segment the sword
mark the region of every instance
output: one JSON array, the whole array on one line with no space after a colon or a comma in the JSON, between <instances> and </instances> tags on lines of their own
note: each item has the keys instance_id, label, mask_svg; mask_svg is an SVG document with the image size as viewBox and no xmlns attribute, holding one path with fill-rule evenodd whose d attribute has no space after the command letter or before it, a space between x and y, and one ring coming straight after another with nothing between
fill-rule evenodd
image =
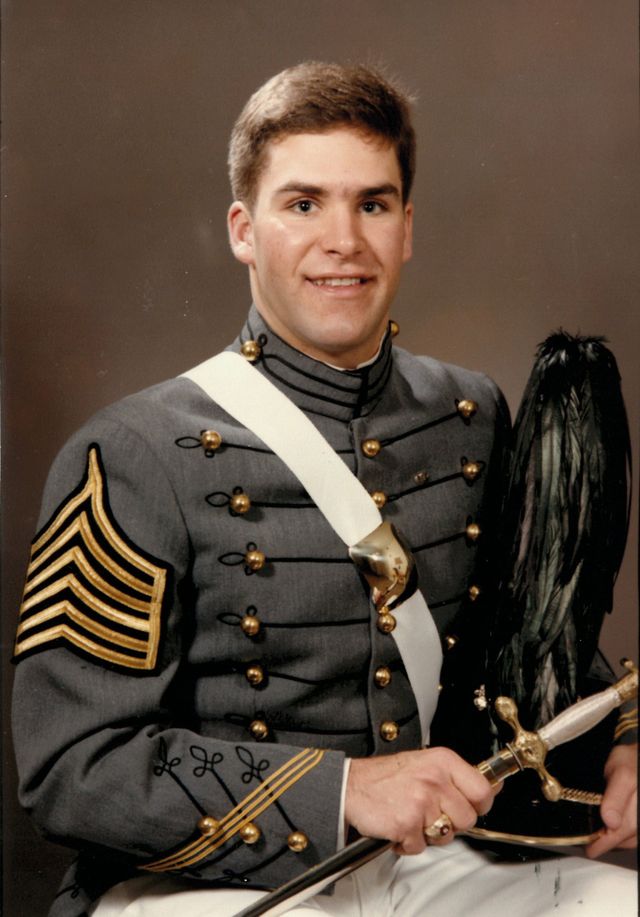
<instances>
[{"instance_id":1,"label":"sword","mask_svg":"<svg viewBox=\"0 0 640 917\"><path fill-rule=\"evenodd\" d=\"M628 670L628 674L606 689L579 701L565 710L536 732L526 731L521 727L515 702L509 698L499 696L495 703L497 714L513 728L514 738L497 753L476 765L492 786L496 786L510 776L527 768L533 768L541 778L543 795L552 802L568 797L558 780L549 773L545 766L546 755L550 750L587 732L627 700L638 695L638 669L628 660L623 660L623 664ZM260 900L239 912L235 917L277 917L392 847L394 843L385 839L363 837L264 896ZM467 832L456 832L473 836L474 828Z\"/></svg>"}]
</instances>

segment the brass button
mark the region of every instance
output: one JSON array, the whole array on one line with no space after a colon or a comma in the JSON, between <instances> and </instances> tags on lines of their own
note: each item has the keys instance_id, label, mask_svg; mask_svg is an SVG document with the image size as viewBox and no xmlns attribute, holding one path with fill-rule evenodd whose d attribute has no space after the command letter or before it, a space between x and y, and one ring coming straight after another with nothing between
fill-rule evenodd
<instances>
[{"instance_id":1,"label":"brass button","mask_svg":"<svg viewBox=\"0 0 640 917\"><path fill-rule=\"evenodd\" d=\"M248 845L253 845L261 838L261 832L257 825L251 822L250 822L240 827L239 834L243 842Z\"/></svg>"},{"instance_id":2,"label":"brass button","mask_svg":"<svg viewBox=\"0 0 640 917\"><path fill-rule=\"evenodd\" d=\"M465 530L466 537L473 542L477 541L481 533L480 526L476 523L469 523Z\"/></svg>"},{"instance_id":3,"label":"brass button","mask_svg":"<svg viewBox=\"0 0 640 917\"><path fill-rule=\"evenodd\" d=\"M443 688L444 687L442 683L439 683L438 686L437 691L438 689L438 693L442 692Z\"/></svg>"},{"instance_id":4,"label":"brass button","mask_svg":"<svg viewBox=\"0 0 640 917\"><path fill-rule=\"evenodd\" d=\"M394 320L390 320L389 325L389 330L392 337L398 336L400 329L398 323Z\"/></svg>"},{"instance_id":5,"label":"brass button","mask_svg":"<svg viewBox=\"0 0 640 917\"><path fill-rule=\"evenodd\" d=\"M371 496L374 502L378 509L382 509L385 505L387 501L387 497L385 493L381 491L376 491L371 494Z\"/></svg>"},{"instance_id":6,"label":"brass button","mask_svg":"<svg viewBox=\"0 0 640 917\"><path fill-rule=\"evenodd\" d=\"M469 587L468 592L469 599L473 602L477 600L481 593L481 588L474 584Z\"/></svg>"},{"instance_id":7,"label":"brass button","mask_svg":"<svg viewBox=\"0 0 640 917\"><path fill-rule=\"evenodd\" d=\"M259 664L255 664L248 667L245 672L245 676L248 682L253 686L260 685L264 680L264 670Z\"/></svg>"},{"instance_id":8,"label":"brass button","mask_svg":"<svg viewBox=\"0 0 640 917\"><path fill-rule=\"evenodd\" d=\"M197 826L203 836L210 836L216 833L219 826L219 821L210 816L204 816L198 821Z\"/></svg>"},{"instance_id":9,"label":"brass button","mask_svg":"<svg viewBox=\"0 0 640 917\"><path fill-rule=\"evenodd\" d=\"M375 670L374 678L375 684L379 687L383 688L389 685L392 679L392 674L390 669L386 666L380 666Z\"/></svg>"},{"instance_id":10,"label":"brass button","mask_svg":"<svg viewBox=\"0 0 640 917\"><path fill-rule=\"evenodd\" d=\"M298 853L303 851L307 848L309 841L308 837L302 831L292 831L287 838L287 847L293 852Z\"/></svg>"},{"instance_id":11,"label":"brass button","mask_svg":"<svg viewBox=\"0 0 640 917\"><path fill-rule=\"evenodd\" d=\"M424 484L428 480L429 476L426 471L418 471L414 476L414 482L419 485Z\"/></svg>"},{"instance_id":12,"label":"brass button","mask_svg":"<svg viewBox=\"0 0 640 917\"><path fill-rule=\"evenodd\" d=\"M242 492L231 495L230 504L229 504L232 511L238 514L245 514L251 507L251 502L249 497L246 493Z\"/></svg>"},{"instance_id":13,"label":"brass button","mask_svg":"<svg viewBox=\"0 0 640 917\"><path fill-rule=\"evenodd\" d=\"M266 556L262 551L256 550L250 550L245 555L245 562L250 569L254 571L260 570L264 567L266 560Z\"/></svg>"},{"instance_id":14,"label":"brass button","mask_svg":"<svg viewBox=\"0 0 640 917\"><path fill-rule=\"evenodd\" d=\"M377 627L379 631L385 634L391 633L395 628L397 623L395 617L389 613L379 614L377 621Z\"/></svg>"},{"instance_id":15,"label":"brass button","mask_svg":"<svg viewBox=\"0 0 640 917\"><path fill-rule=\"evenodd\" d=\"M255 740L260 741L265 739L268 734L268 726L263 720L255 720L250 723L249 730Z\"/></svg>"},{"instance_id":16,"label":"brass button","mask_svg":"<svg viewBox=\"0 0 640 917\"><path fill-rule=\"evenodd\" d=\"M462 474L465 479L469 481L473 481L477 478L481 471L481 465L477 462L465 462L462 467Z\"/></svg>"},{"instance_id":17,"label":"brass button","mask_svg":"<svg viewBox=\"0 0 640 917\"><path fill-rule=\"evenodd\" d=\"M241 345L241 354L250 362L255 362L261 356L261 346L255 341L249 340Z\"/></svg>"},{"instance_id":18,"label":"brass button","mask_svg":"<svg viewBox=\"0 0 640 917\"><path fill-rule=\"evenodd\" d=\"M463 399L457 403L457 412L465 419L469 419L478 411L478 405L475 401L468 399Z\"/></svg>"},{"instance_id":19,"label":"brass button","mask_svg":"<svg viewBox=\"0 0 640 917\"><path fill-rule=\"evenodd\" d=\"M382 447L380 441L376 439L365 439L361 445L361 450L366 457L373 458L378 455Z\"/></svg>"},{"instance_id":20,"label":"brass button","mask_svg":"<svg viewBox=\"0 0 640 917\"><path fill-rule=\"evenodd\" d=\"M200 440L201 444L206 451L214 451L218 449L222 442L222 437L216 430L206 430L201 433Z\"/></svg>"},{"instance_id":21,"label":"brass button","mask_svg":"<svg viewBox=\"0 0 640 917\"><path fill-rule=\"evenodd\" d=\"M458 642L458 638L453 635L447 635L445 638L445 642L447 650L452 650L456 646Z\"/></svg>"},{"instance_id":22,"label":"brass button","mask_svg":"<svg viewBox=\"0 0 640 917\"><path fill-rule=\"evenodd\" d=\"M246 614L241 620L240 626L245 635L252 637L256 635L259 631L261 626L260 620L255 616Z\"/></svg>"},{"instance_id":23,"label":"brass button","mask_svg":"<svg viewBox=\"0 0 640 917\"><path fill-rule=\"evenodd\" d=\"M396 741L399 733L399 728L397 723L393 721L384 721L380 727L380 734L383 739L388 742Z\"/></svg>"}]
</instances>

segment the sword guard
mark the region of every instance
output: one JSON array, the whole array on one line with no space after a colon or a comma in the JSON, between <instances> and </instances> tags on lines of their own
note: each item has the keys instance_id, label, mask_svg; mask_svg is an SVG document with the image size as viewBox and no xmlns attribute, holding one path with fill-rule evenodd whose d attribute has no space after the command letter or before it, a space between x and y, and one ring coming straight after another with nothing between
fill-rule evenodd
<instances>
[{"instance_id":1,"label":"sword guard","mask_svg":"<svg viewBox=\"0 0 640 917\"><path fill-rule=\"evenodd\" d=\"M548 748L544 742L537 733L524 730L519 721L517 705L511 698L500 696L495 700L495 708L498 715L513 729L514 739L506 745L516 758L522 768L530 768L536 771L542 782L542 791L545 797L550 801L556 802L562 798L563 788L559 781L550 774L544 765Z\"/></svg>"}]
</instances>

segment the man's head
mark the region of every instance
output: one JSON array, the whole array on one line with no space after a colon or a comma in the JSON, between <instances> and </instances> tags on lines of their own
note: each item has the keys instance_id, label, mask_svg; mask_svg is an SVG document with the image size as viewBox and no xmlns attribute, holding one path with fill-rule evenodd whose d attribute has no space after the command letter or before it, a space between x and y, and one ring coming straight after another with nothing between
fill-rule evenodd
<instances>
[{"instance_id":1,"label":"man's head","mask_svg":"<svg viewBox=\"0 0 640 917\"><path fill-rule=\"evenodd\" d=\"M232 179L237 197L229 209L228 222L231 247L236 258L248 266L253 300L270 328L291 345L317 359L349 369L373 357L388 323L390 305L398 286L402 265L411 257L412 205L407 200L413 175L414 139L405 98L365 68L311 63L286 71L267 83L249 101L234 130L231 149Z\"/></svg>"},{"instance_id":2,"label":"man's head","mask_svg":"<svg viewBox=\"0 0 640 917\"><path fill-rule=\"evenodd\" d=\"M252 207L269 144L288 135L325 132L340 127L348 127L383 139L394 147L401 173L403 202L408 202L415 172L415 135L410 118L409 97L374 70L361 65L346 65L309 61L287 69L273 77L255 92L246 104L233 129L229 153L230 180L234 198Z\"/></svg>"}]
</instances>

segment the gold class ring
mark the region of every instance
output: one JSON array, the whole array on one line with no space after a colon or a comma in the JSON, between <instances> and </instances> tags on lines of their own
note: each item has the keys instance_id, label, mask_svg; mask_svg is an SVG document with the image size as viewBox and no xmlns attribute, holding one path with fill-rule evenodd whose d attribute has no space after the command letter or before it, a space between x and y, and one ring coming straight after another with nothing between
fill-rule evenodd
<instances>
[{"instance_id":1,"label":"gold class ring","mask_svg":"<svg viewBox=\"0 0 640 917\"><path fill-rule=\"evenodd\" d=\"M449 816L444 813L431 825L424 828L424 835L427 840L431 840L443 838L450 834L453 830L453 824Z\"/></svg>"}]
</instances>

